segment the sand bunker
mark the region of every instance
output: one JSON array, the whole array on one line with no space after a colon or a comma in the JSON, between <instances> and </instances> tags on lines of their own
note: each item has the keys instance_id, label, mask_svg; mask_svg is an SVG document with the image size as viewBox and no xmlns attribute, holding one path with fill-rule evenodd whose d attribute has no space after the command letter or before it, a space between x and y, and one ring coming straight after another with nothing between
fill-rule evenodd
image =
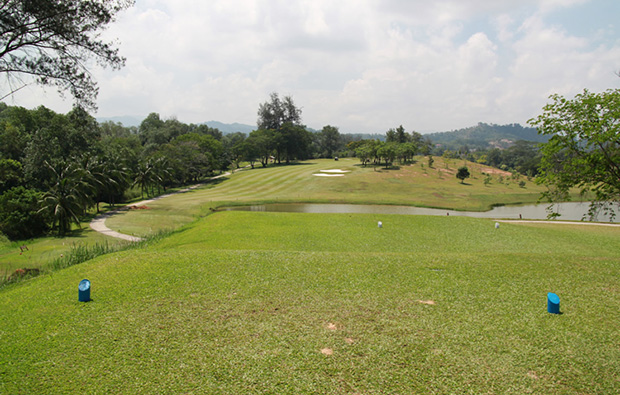
<instances>
[{"instance_id":1,"label":"sand bunker","mask_svg":"<svg viewBox=\"0 0 620 395\"><path fill-rule=\"evenodd\" d=\"M349 171L338 169L330 169L328 170L320 170L320 173L313 174L314 176L327 177L340 177L344 176L344 174L351 172Z\"/></svg>"},{"instance_id":2,"label":"sand bunker","mask_svg":"<svg viewBox=\"0 0 620 395\"><path fill-rule=\"evenodd\" d=\"M324 173L328 173L343 174L351 172L349 171L339 169L332 169L328 170L320 170L320 172Z\"/></svg>"}]
</instances>

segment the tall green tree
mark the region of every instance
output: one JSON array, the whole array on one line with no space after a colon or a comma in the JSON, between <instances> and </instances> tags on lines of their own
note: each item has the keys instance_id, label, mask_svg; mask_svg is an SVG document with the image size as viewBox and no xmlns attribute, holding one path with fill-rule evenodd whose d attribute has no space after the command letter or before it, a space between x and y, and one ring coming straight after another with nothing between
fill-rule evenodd
<instances>
[{"instance_id":1,"label":"tall green tree","mask_svg":"<svg viewBox=\"0 0 620 395\"><path fill-rule=\"evenodd\" d=\"M377 155L385 162L386 169L390 167L393 163L398 154L398 148L399 144L395 142L385 142L380 145L377 151Z\"/></svg>"},{"instance_id":2,"label":"tall green tree","mask_svg":"<svg viewBox=\"0 0 620 395\"><path fill-rule=\"evenodd\" d=\"M260 160L262 167L266 167L268 164L270 159L274 152L274 131L267 129L257 129L259 130L252 131L247 139L247 143L252 145L254 148L251 152Z\"/></svg>"},{"instance_id":3,"label":"tall green tree","mask_svg":"<svg viewBox=\"0 0 620 395\"><path fill-rule=\"evenodd\" d=\"M138 165L134 172L134 180L132 186L139 186L140 188L142 199L144 196L144 192L146 192L160 181L156 169L155 164L155 160L152 158L146 158L148 159L141 160Z\"/></svg>"},{"instance_id":4,"label":"tall green tree","mask_svg":"<svg viewBox=\"0 0 620 395\"><path fill-rule=\"evenodd\" d=\"M312 138L301 123L301 109L296 106L291 96L286 96L281 99L278 94L274 92L270 96L271 99L259 105L257 126L258 124L258 130L271 130L269 137L270 144L276 159L279 164L283 158L287 163L294 159L301 159L307 157Z\"/></svg>"},{"instance_id":5,"label":"tall green tree","mask_svg":"<svg viewBox=\"0 0 620 395\"><path fill-rule=\"evenodd\" d=\"M88 108L94 108L98 89L87 67L89 60L93 59L100 65L109 66L116 70L124 65L125 59L119 55L113 44L100 40L100 34L113 20L120 11L131 6L134 1L124 0L109 0L105 1L87 0L5 0L0 3L0 73L7 78L9 90L4 95L10 95L33 81L45 85L55 85L61 91L69 91L77 103Z\"/></svg>"},{"instance_id":6,"label":"tall green tree","mask_svg":"<svg viewBox=\"0 0 620 395\"><path fill-rule=\"evenodd\" d=\"M410 140L416 147L416 152L421 154L426 155L430 154L432 147L432 143L430 139L425 137L418 132L412 131Z\"/></svg>"},{"instance_id":7,"label":"tall green tree","mask_svg":"<svg viewBox=\"0 0 620 395\"><path fill-rule=\"evenodd\" d=\"M50 171L50 167L44 163L50 164L63 163L69 158L78 158L92 151L100 136L96 121L81 108L75 108L66 115L58 114L42 106L32 112L35 120L35 129L32 133L30 140L24 151L24 159L23 163L26 180L32 185L40 189L47 179L54 176Z\"/></svg>"},{"instance_id":8,"label":"tall green tree","mask_svg":"<svg viewBox=\"0 0 620 395\"><path fill-rule=\"evenodd\" d=\"M53 216L53 227L57 229L58 235L64 235L70 231L72 222L80 226L80 216L84 213L84 209L92 200L92 184L89 182L87 173L75 162L59 162L54 166L46 162L45 164L50 170L51 177L48 182L48 187L42 198L42 206L41 211L45 211Z\"/></svg>"},{"instance_id":9,"label":"tall green tree","mask_svg":"<svg viewBox=\"0 0 620 395\"><path fill-rule=\"evenodd\" d=\"M284 159L287 164L296 159L300 159L303 160L309 158L309 150L311 143L311 135L303 126L297 125L288 122L283 124L279 130L275 131L274 137L275 137L276 156L278 160Z\"/></svg>"},{"instance_id":10,"label":"tall green tree","mask_svg":"<svg viewBox=\"0 0 620 395\"><path fill-rule=\"evenodd\" d=\"M461 180L461 184L462 182L463 184L465 179L470 177L470 173L467 167L465 166L461 166L463 167L458 168L456 176L457 179Z\"/></svg>"},{"instance_id":11,"label":"tall green tree","mask_svg":"<svg viewBox=\"0 0 620 395\"><path fill-rule=\"evenodd\" d=\"M12 188L23 184L23 173L22 164L16 160L8 159L0 159L0 194Z\"/></svg>"},{"instance_id":12,"label":"tall green tree","mask_svg":"<svg viewBox=\"0 0 620 395\"><path fill-rule=\"evenodd\" d=\"M401 143L401 144L406 143L410 141L410 137L406 133L404 128L402 125L398 125L400 126L395 130L396 134L396 142Z\"/></svg>"},{"instance_id":13,"label":"tall green tree","mask_svg":"<svg viewBox=\"0 0 620 395\"><path fill-rule=\"evenodd\" d=\"M258 146L248 137L247 139L239 143L235 146L235 150L239 151L241 154L241 160L247 161L250 165L253 170L256 162L260 156L260 151Z\"/></svg>"},{"instance_id":14,"label":"tall green tree","mask_svg":"<svg viewBox=\"0 0 620 395\"><path fill-rule=\"evenodd\" d=\"M319 150L320 156L328 158L333 158L334 155L342 146L340 135L338 128L330 125L325 125L322 129L318 134Z\"/></svg>"},{"instance_id":15,"label":"tall green tree","mask_svg":"<svg viewBox=\"0 0 620 395\"><path fill-rule=\"evenodd\" d=\"M0 112L0 158L17 160L21 162L24 158L24 151L31 137L31 132L35 127L31 111L21 107L8 107Z\"/></svg>"},{"instance_id":16,"label":"tall green tree","mask_svg":"<svg viewBox=\"0 0 620 395\"><path fill-rule=\"evenodd\" d=\"M91 185L92 200L95 205L98 213L100 210L100 202L105 199L112 205L115 203L115 198L122 195L129 185L127 177L127 170L124 166L121 158L117 156L91 155L86 154L80 160L82 168L85 173L85 180Z\"/></svg>"},{"instance_id":17,"label":"tall green tree","mask_svg":"<svg viewBox=\"0 0 620 395\"><path fill-rule=\"evenodd\" d=\"M294 125L301 125L301 116L302 110L296 106L291 96L285 96L281 100L277 92L272 92L269 100L259 105L258 114L258 119L257 123L258 129L267 129L278 130L286 123L290 123Z\"/></svg>"},{"instance_id":18,"label":"tall green tree","mask_svg":"<svg viewBox=\"0 0 620 395\"><path fill-rule=\"evenodd\" d=\"M542 156L539 179L550 188L544 195L551 202L570 200L570 189L579 188L583 194L594 198L590 213L593 217L600 209L608 211L611 207L620 205L620 88L599 93L593 93L586 90L571 99L555 94L550 97L552 102L543 107L543 113L537 117L528 121L533 126L537 128L540 134L551 136L548 142L542 144L541 152Z\"/></svg>"},{"instance_id":19,"label":"tall green tree","mask_svg":"<svg viewBox=\"0 0 620 395\"><path fill-rule=\"evenodd\" d=\"M176 178L181 183L195 182L219 167L217 159L222 152L221 143L209 135L202 135L195 133L188 133L175 138L172 143L167 146L171 149L164 150L165 156L174 164L173 168L177 171ZM215 144L220 148L214 148Z\"/></svg>"},{"instance_id":20,"label":"tall green tree","mask_svg":"<svg viewBox=\"0 0 620 395\"><path fill-rule=\"evenodd\" d=\"M232 165L232 170L240 167L240 162L244 160L245 154L245 145L246 135L240 132L236 132L227 135L222 139L224 155L227 157Z\"/></svg>"}]
</instances>

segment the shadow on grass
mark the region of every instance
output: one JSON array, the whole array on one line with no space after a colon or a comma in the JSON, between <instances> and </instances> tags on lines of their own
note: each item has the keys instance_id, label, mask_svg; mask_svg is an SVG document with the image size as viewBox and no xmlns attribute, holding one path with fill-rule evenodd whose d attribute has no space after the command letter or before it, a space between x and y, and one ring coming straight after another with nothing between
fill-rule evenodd
<instances>
[{"instance_id":1,"label":"shadow on grass","mask_svg":"<svg viewBox=\"0 0 620 395\"><path fill-rule=\"evenodd\" d=\"M78 228L79 229L74 229L70 232L64 235L59 235L57 234L53 236L58 239L69 238L78 238L78 239L87 237L85 233L87 229L87 224L86 227ZM111 214L105 214L108 215L113 215Z\"/></svg>"},{"instance_id":2,"label":"shadow on grass","mask_svg":"<svg viewBox=\"0 0 620 395\"><path fill-rule=\"evenodd\" d=\"M387 168L385 167L377 168L376 171L379 172L389 172L398 171L402 168L398 165L394 165Z\"/></svg>"},{"instance_id":3,"label":"shadow on grass","mask_svg":"<svg viewBox=\"0 0 620 395\"><path fill-rule=\"evenodd\" d=\"M221 177L219 178L206 180L204 183L206 185L214 185L212 186L218 185L229 179L229 177ZM179 193L183 193L195 191L195 189L192 189L185 191Z\"/></svg>"},{"instance_id":4,"label":"shadow on grass","mask_svg":"<svg viewBox=\"0 0 620 395\"><path fill-rule=\"evenodd\" d=\"M311 162L301 162L293 161L295 162L285 163L286 162L280 163L271 163L266 166L268 167L262 167L262 165L257 165L253 170L261 169L274 168L284 167L295 166L304 166L317 165L317 163Z\"/></svg>"}]
</instances>

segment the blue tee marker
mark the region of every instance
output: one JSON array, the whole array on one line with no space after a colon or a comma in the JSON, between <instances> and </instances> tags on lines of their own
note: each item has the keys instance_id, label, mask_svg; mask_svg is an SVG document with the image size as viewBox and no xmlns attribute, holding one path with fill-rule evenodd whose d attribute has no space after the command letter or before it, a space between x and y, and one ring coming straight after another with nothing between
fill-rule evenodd
<instances>
[{"instance_id":1,"label":"blue tee marker","mask_svg":"<svg viewBox=\"0 0 620 395\"><path fill-rule=\"evenodd\" d=\"M548 293L547 298L547 309L549 313L554 314L560 314L560 299L558 295L554 293Z\"/></svg>"},{"instance_id":2,"label":"blue tee marker","mask_svg":"<svg viewBox=\"0 0 620 395\"><path fill-rule=\"evenodd\" d=\"M79 290L79 301L82 302L86 302L90 301L90 292L91 284L89 280L87 279L83 279L79 284L78 288Z\"/></svg>"}]
</instances>

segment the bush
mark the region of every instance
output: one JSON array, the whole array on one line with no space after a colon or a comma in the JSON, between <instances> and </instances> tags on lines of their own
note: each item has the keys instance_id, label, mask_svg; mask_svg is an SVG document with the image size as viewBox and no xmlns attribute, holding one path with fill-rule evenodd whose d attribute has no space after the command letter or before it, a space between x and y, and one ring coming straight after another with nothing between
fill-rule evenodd
<instances>
[{"instance_id":1,"label":"bush","mask_svg":"<svg viewBox=\"0 0 620 395\"><path fill-rule=\"evenodd\" d=\"M47 213L39 211L40 207L39 201L41 197L41 193L35 190L29 189L20 186L15 187L0 195L0 232L4 233L10 240L21 240L33 238L43 235L49 230L49 226L51 219Z\"/></svg>"}]
</instances>

